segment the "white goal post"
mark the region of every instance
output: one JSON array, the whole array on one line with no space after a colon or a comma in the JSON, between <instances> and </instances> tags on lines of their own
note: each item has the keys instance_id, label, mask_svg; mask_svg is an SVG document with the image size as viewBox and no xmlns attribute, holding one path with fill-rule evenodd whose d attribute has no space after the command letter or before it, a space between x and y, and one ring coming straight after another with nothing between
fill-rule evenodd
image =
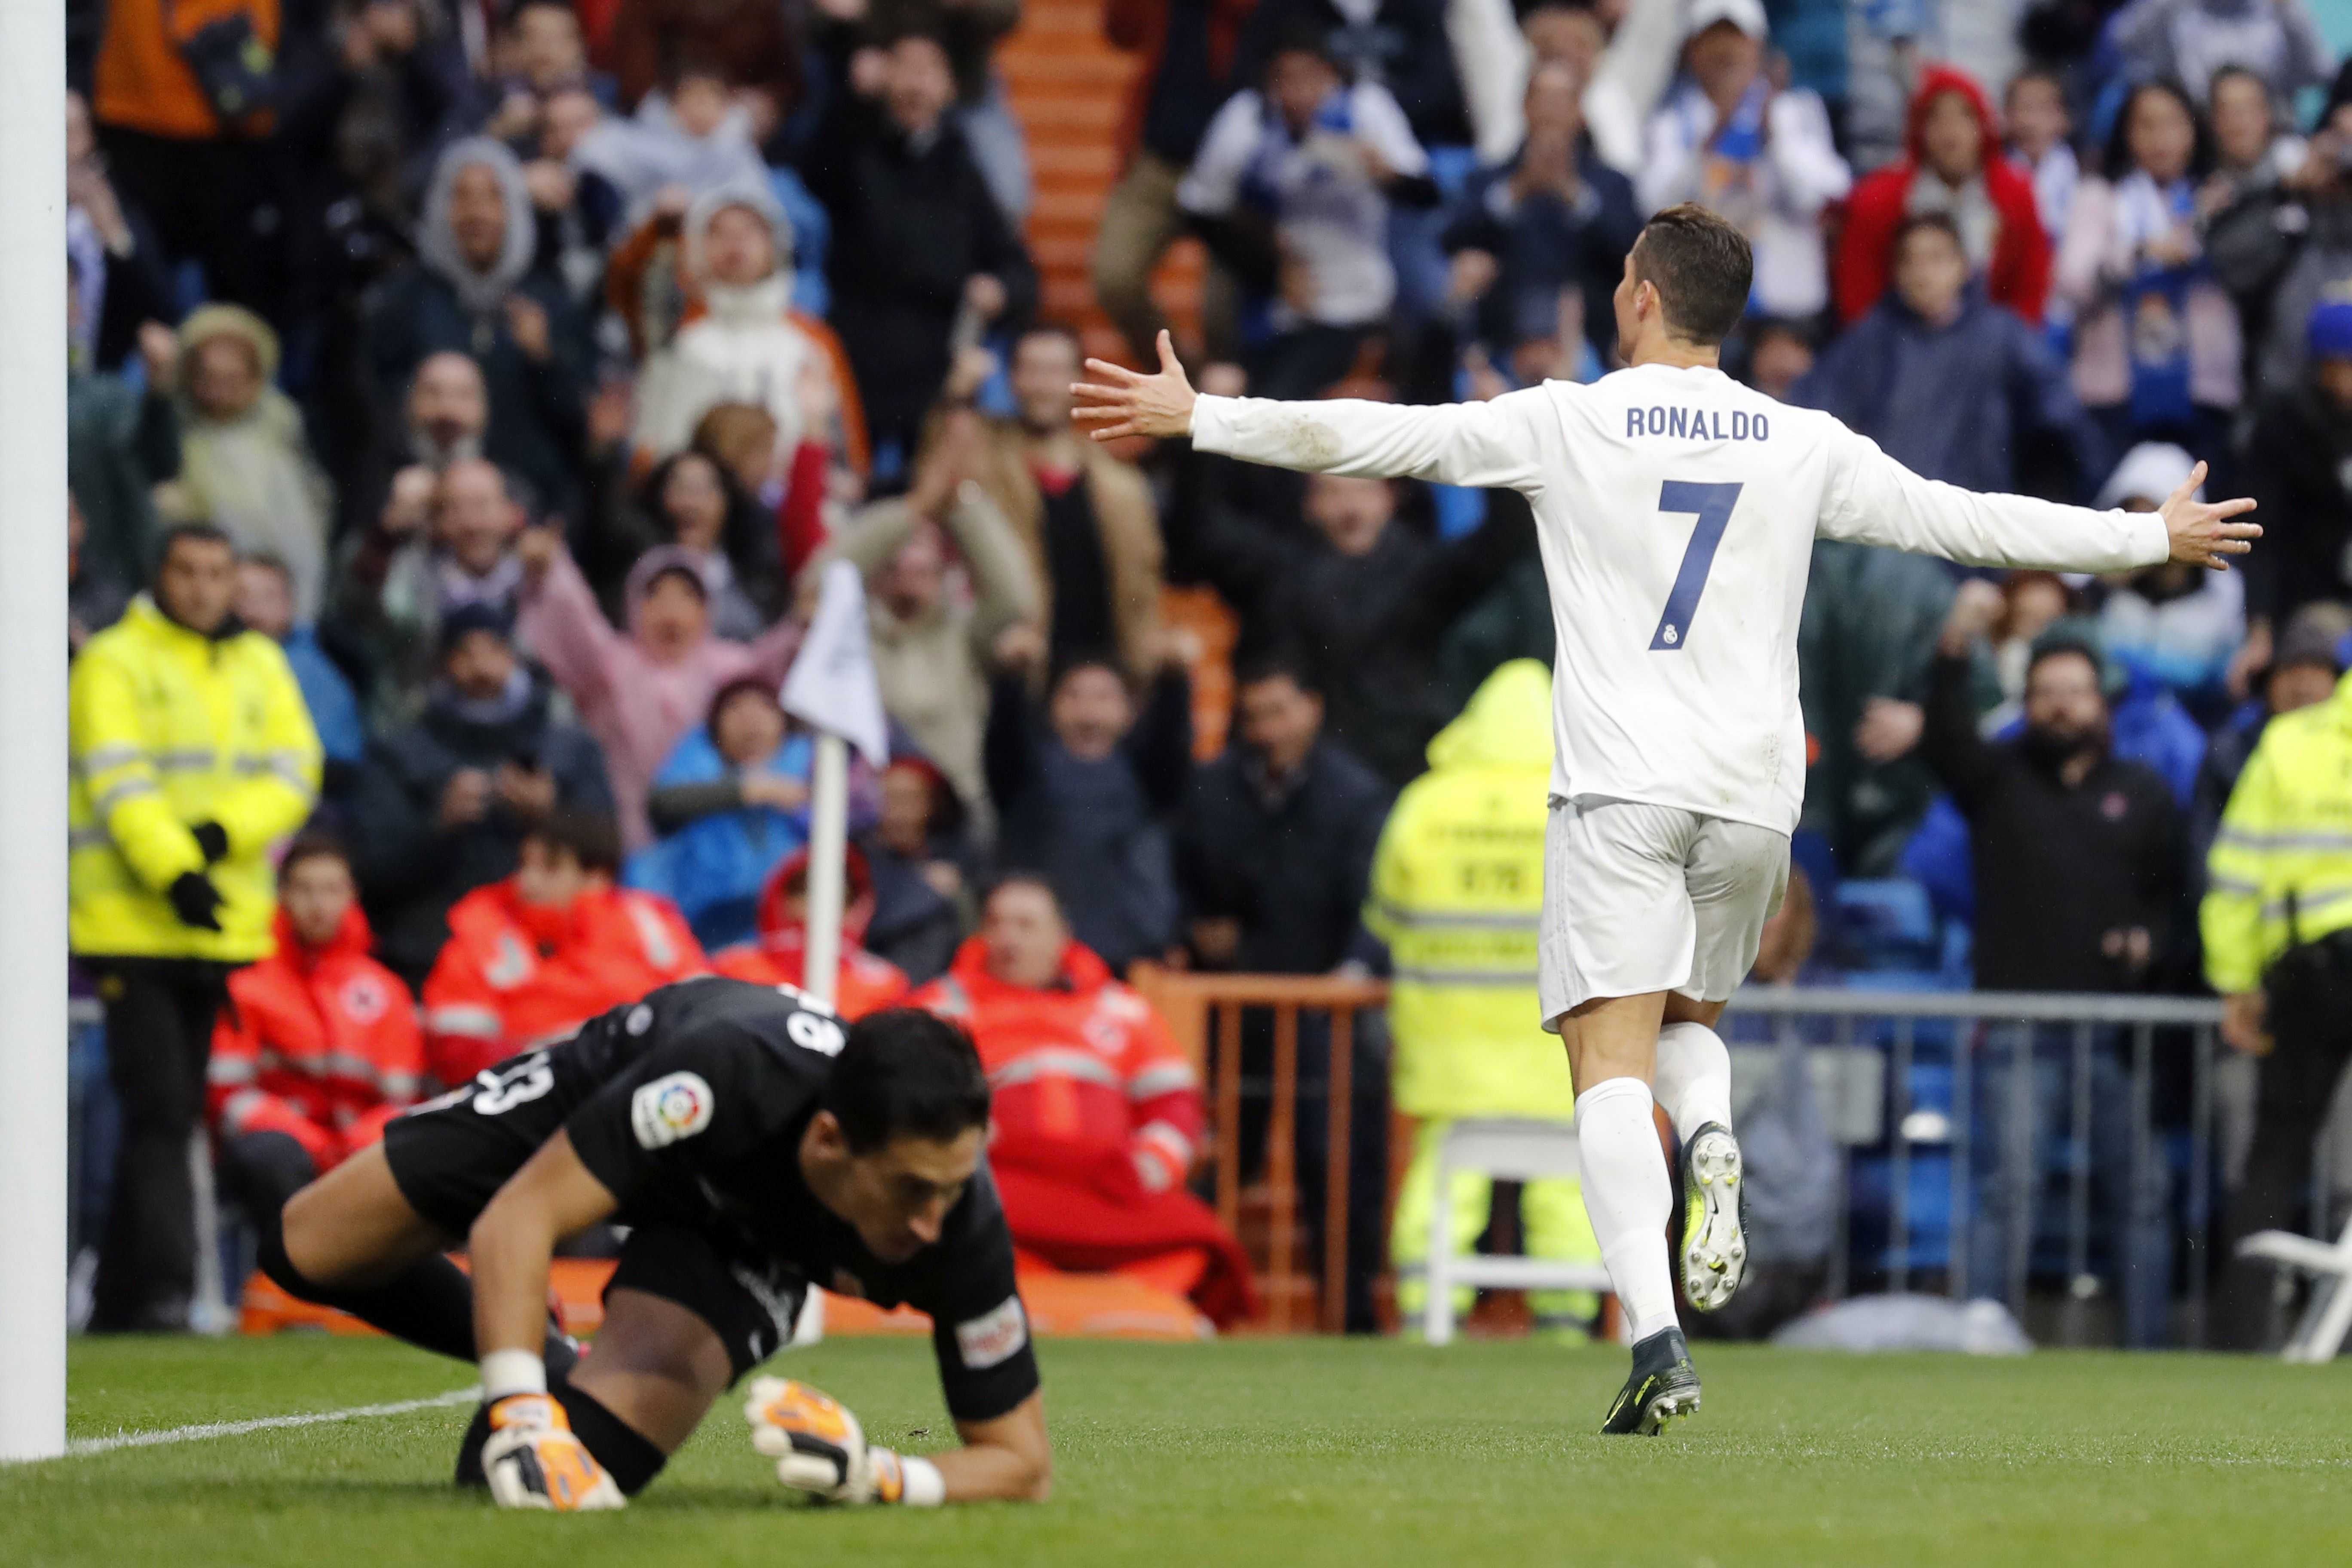
<instances>
[{"instance_id":1,"label":"white goal post","mask_svg":"<svg viewBox=\"0 0 2352 1568\"><path fill-rule=\"evenodd\" d=\"M53 1457L65 1451L68 1154L67 1151L66 728L67 636L66 262L64 230L64 13L60 0L0 0L0 1460Z\"/></svg>"}]
</instances>

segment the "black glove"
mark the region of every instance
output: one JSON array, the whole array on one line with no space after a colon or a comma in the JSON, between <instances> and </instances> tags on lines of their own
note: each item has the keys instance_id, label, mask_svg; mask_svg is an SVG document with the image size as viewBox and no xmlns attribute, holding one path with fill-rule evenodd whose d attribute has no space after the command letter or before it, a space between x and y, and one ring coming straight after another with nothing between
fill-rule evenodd
<instances>
[{"instance_id":1,"label":"black glove","mask_svg":"<svg viewBox=\"0 0 2352 1568\"><path fill-rule=\"evenodd\" d=\"M203 871L190 871L182 874L168 887L167 897L179 919L186 925L218 933L222 929L217 914L224 899Z\"/></svg>"},{"instance_id":2,"label":"black glove","mask_svg":"<svg viewBox=\"0 0 2352 1568\"><path fill-rule=\"evenodd\" d=\"M192 835L205 856L207 865L215 864L226 857L228 850L228 839L225 829L216 821L207 821L196 825L191 829Z\"/></svg>"}]
</instances>

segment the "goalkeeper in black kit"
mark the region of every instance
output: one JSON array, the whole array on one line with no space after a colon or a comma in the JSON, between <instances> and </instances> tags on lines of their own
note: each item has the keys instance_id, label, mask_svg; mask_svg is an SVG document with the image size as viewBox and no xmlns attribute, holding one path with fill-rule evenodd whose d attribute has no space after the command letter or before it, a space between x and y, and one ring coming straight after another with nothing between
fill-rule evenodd
<instances>
[{"instance_id":1,"label":"goalkeeper in black kit","mask_svg":"<svg viewBox=\"0 0 2352 1568\"><path fill-rule=\"evenodd\" d=\"M825 1394L778 1378L755 1379L744 1407L754 1444L787 1486L835 1502L935 1503L991 1499L1043 1500L1050 1481L1050 1444L1008 1228L984 1164L989 1086L971 1041L957 1026L924 1013L894 1009L845 1026L824 1005L793 990L708 977L668 986L588 1023L570 1040L518 1056L390 1123L384 1140L295 1195L263 1246L264 1270L295 1295L343 1309L414 1344L479 1363L485 1400L458 1457L458 1481L487 1484L499 1506L570 1510L618 1508L651 1480L720 1395L785 1342L808 1291L816 1286L929 1312L945 1399L964 1446L925 1458L867 1445L855 1416ZM582 1353L547 1323L548 1271L558 1241L605 1220L628 1226L593 1351ZM471 1250L471 1281L444 1254L462 1241Z\"/></svg>"}]
</instances>

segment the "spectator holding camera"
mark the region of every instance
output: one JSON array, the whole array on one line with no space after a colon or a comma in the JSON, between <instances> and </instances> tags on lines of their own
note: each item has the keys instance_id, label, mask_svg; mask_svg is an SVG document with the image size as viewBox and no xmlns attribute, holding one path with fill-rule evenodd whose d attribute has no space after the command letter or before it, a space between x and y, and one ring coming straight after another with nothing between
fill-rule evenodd
<instances>
[{"instance_id":1,"label":"spectator holding camera","mask_svg":"<svg viewBox=\"0 0 2352 1568\"><path fill-rule=\"evenodd\" d=\"M523 837L552 810L609 815L614 805L601 751L592 736L551 713L552 689L516 654L507 616L490 605L460 606L439 625L436 671L421 716L373 745L349 806L354 864L380 937L383 959L412 985L421 985L447 936L446 913L458 898L514 872Z\"/></svg>"},{"instance_id":2,"label":"spectator holding camera","mask_svg":"<svg viewBox=\"0 0 2352 1568\"><path fill-rule=\"evenodd\" d=\"M225 534L208 525L186 524L166 532L152 585L115 626L91 637L72 667L69 689L69 933L73 953L94 975L106 1010L110 1075L121 1105L122 1133L91 1321L97 1331L184 1330L195 1260L187 1142L202 1111L205 1066L228 972L267 952L276 907L270 852L314 810L320 786L320 750L298 687L278 646L234 619L235 552Z\"/></svg>"}]
</instances>

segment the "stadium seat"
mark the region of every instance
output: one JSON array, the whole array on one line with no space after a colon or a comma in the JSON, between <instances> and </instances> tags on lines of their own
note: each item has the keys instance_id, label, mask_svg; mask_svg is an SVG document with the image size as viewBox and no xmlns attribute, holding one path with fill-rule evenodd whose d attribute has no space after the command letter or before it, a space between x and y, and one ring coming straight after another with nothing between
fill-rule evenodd
<instances>
[{"instance_id":1,"label":"stadium seat","mask_svg":"<svg viewBox=\"0 0 2352 1568\"><path fill-rule=\"evenodd\" d=\"M2283 1351L2284 1361L2319 1364L2334 1360L2352 1329L2352 1220L2348 1222L2333 1245L2282 1230L2263 1231L2244 1239L2238 1247L2240 1257L2267 1259L2313 1277L2313 1293L2303 1318Z\"/></svg>"},{"instance_id":2,"label":"stadium seat","mask_svg":"<svg viewBox=\"0 0 2352 1568\"><path fill-rule=\"evenodd\" d=\"M1611 1292L1611 1282L1603 1265L1515 1257L1454 1256L1450 1203L1433 1203L1428 1255L1424 1337L1431 1346L1450 1343L1454 1331L1454 1289L1460 1286ZM1454 1123L1440 1148L1435 1183L1438 1193L1449 1192L1456 1171L1471 1171L1499 1179L1518 1181L1579 1175L1579 1145L1573 1126L1561 1122L1506 1119L1465 1119Z\"/></svg>"}]
</instances>

